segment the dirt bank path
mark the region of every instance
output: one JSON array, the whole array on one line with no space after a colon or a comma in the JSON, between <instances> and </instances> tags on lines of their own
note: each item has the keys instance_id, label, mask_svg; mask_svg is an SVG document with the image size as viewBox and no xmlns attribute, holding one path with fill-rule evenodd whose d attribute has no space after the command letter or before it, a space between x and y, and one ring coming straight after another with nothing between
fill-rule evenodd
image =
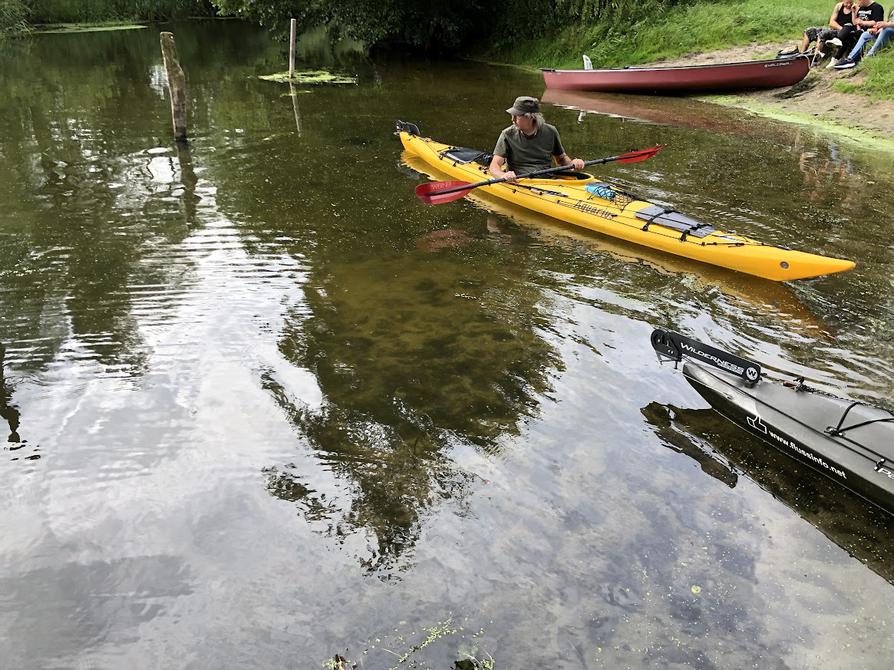
<instances>
[{"instance_id":1,"label":"dirt bank path","mask_svg":"<svg viewBox=\"0 0 894 670\"><path fill-rule=\"evenodd\" d=\"M803 81L790 88L753 92L718 98L712 96L706 97L709 101L742 106L760 113L770 112L789 117L796 121L807 122L814 120L820 124L838 126L840 131L853 135L863 133L891 140L894 136L894 101L873 101L862 95L836 92L832 87L833 82L845 79L858 83L863 76L859 68L843 71L825 68L828 61L824 61L821 65L813 69ZM791 47L794 42L753 44L661 62L668 65L702 64L743 61L768 57L783 48Z\"/></svg>"}]
</instances>

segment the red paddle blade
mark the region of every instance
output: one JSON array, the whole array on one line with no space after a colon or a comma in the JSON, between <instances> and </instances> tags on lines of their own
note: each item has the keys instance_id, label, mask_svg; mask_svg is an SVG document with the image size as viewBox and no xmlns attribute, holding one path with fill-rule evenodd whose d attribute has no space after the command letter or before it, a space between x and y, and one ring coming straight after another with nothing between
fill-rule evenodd
<instances>
[{"instance_id":1,"label":"red paddle blade","mask_svg":"<svg viewBox=\"0 0 894 670\"><path fill-rule=\"evenodd\" d=\"M430 205L448 203L462 198L475 187L473 185L463 181L440 181L438 182L429 182L418 185L415 190L416 197L424 203Z\"/></svg>"},{"instance_id":2,"label":"red paddle blade","mask_svg":"<svg viewBox=\"0 0 894 670\"><path fill-rule=\"evenodd\" d=\"M651 148L633 151L618 156L617 162L626 163L643 161L651 158L663 149L665 145L657 145Z\"/></svg>"}]
</instances>

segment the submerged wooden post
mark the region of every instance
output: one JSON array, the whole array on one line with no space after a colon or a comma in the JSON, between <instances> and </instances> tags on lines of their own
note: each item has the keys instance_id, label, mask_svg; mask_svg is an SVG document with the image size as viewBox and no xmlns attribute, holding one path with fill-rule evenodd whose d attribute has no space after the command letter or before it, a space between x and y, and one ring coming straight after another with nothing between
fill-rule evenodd
<instances>
[{"instance_id":1,"label":"submerged wooden post","mask_svg":"<svg viewBox=\"0 0 894 670\"><path fill-rule=\"evenodd\" d=\"M173 127L175 139L179 141L185 140L187 135L186 102L187 101L185 75L179 63L173 34L169 32L160 32L160 38L161 48L168 81L168 86L171 102Z\"/></svg>"},{"instance_id":2,"label":"submerged wooden post","mask_svg":"<svg viewBox=\"0 0 894 670\"><path fill-rule=\"evenodd\" d=\"M297 21L293 17L290 21L290 35L289 58L289 79L292 79L294 74L295 60L296 33Z\"/></svg>"},{"instance_id":3,"label":"submerged wooden post","mask_svg":"<svg viewBox=\"0 0 894 670\"><path fill-rule=\"evenodd\" d=\"M189 226L195 225L197 204L202 198L195 193L198 179L194 171L190 148L188 142L177 142L177 156L179 164L180 174L180 180L183 187L183 192L181 196L181 200L183 204L186 221Z\"/></svg>"}]
</instances>

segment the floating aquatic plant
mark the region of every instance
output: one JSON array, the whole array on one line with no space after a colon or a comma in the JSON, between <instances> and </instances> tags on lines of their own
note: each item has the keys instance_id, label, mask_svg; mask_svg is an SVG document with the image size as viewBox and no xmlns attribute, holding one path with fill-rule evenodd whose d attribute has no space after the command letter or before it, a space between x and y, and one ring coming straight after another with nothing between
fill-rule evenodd
<instances>
[{"instance_id":1,"label":"floating aquatic plant","mask_svg":"<svg viewBox=\"0 0 894 670\"><path fill-rule=\"evenodd\" d=\"M343 85L348 84L357 84L357 77L352 75L338 74L323 70L311 70L307 71L295 71L290 79L288 72L283 72L258 76L263 80L283 83L312 84L316 84L320 85L327 84Z\"/></svg>"}]
</instances>

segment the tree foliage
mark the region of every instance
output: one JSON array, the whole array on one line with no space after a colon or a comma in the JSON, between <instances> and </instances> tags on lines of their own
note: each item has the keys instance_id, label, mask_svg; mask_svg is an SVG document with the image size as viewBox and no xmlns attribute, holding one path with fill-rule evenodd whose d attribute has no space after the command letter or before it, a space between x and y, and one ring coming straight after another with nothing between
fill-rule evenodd
<instances>
[{"instance_id":1,"label":"tree foliage","mask_svg":"<svg viewBox=\"0 0 894 670\"><path fill-rule=\"evenodd\" d=\"M559 28L588 25L609 17L613 20L637 20L675 4L678 0L516 0L509 4L495 0L451 0L447 2L434 2L419 0L307 0L301 3L290 0L211 0L222 14L238 16L269 26L283 25L291 17L297 18L303 28L326 24L334 33L360 40L370 47L385 45L403 45L426 51L450 51L484 40L500 44L510 44L512 40L542 37Z\"/></svg>"},{"instance_id":2,"label":"tree foliage","mask_svg":"<svg viewBox=\"0 0 894 670\"><path fill-rule=\"evenodd\" d=\"M0 0L0 38L5 35L21 33L27 31L27 25L26 21L28 10L27 6L20 0Z\"/></svg>"},{"instance_id":3,"label":"tree foliage","mask_svg":"<svg viewBox=\"0 0 894 670\"><path fill-rule=\"evenodd\" d=\"M588 28L600 22L610 30L613 25L628 26L677 4L680 0L515 0L510 4L496 0L451 0L439 2L418 0L89 0L0 0L0 33L23 27L25 18L33 23L106 21L111 20L159 20L182 16L218 12L223 15L237 16L273 28L285 29L289 18L297 18L302 30L325 25L332 35L356 39L371 48L397 45L428 52L447 52L483 42L502 48L511 48L514 41L540 38L570 27Z\"/></svg>"},{"instance_id":4,"label":"tree foliage","mask_svg":"<svg viewBox=\"0 0 894 670\"><path fill-rule=\"evenodd\" d=\"M25 6L29 22L37 23L97 22L115 20L140 20L145 21L160 20L193 15L206 15L214 11L208 0L20 0L0 0L0 5L5 2L11 2Z\"/></svg>"},{"instance_id":5,"label":"tree foliage","mask_svg":"<svg viewBox=\"0 0 894 670\"><path fill-rule=\"evenodd\" d=\"M401 45L428 51L454 50L477 35L494 3L489 0L453 0L441 3L432 3L415 0L314 0L299 3L286 0L268 0L264 2L249 0L212 0L221 14L239 16L271 27L284 24L290 18L297 18L302 28L323 25L328 26L334 34L358 40L371 47L388 44Z\"/></svg>"}]
</instances>

